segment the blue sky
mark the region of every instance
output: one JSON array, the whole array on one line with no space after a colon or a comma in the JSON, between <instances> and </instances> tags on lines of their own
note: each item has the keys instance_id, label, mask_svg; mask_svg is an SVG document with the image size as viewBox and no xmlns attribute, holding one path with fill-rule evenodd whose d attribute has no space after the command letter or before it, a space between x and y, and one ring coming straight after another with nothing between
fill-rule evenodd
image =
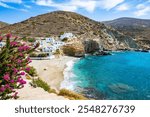
<instances>
[{"instance_id":1,"label":"blue sky","mask_svg":"<svg viewBox=\"0 0 150 117\"><path fill-rule=\"evenodd\" d=\"M150 19L150 0L0 0L0 21L3 21L9 23L16 23L22 21L31 17L50 12L58 10L71 11L79 13L90 18L98 21L102 21L109 20L121 17L132 17L146 19Z\"/></svg>"}]
</instances>

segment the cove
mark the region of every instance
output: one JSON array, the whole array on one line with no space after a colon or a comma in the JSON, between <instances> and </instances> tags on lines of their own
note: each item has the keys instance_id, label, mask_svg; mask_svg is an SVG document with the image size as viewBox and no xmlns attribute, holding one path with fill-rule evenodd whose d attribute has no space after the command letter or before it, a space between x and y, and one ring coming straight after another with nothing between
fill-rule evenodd
<instances>
[{"instance_id":1,"label":"cove","mask_svg":"<svg viewBox=\"0 0 150 117\"><path fill-rule=\"evenodd\" d=\"M81 59L76 62L73 66L71 72L72 70L73 75L70 76L68 84L70 84L65 87L72 87L70 85L74 86L70 89L80 93L81 93L87 97L95 99L122 100L149 100L150 98L150 53L138 52L114 52L113 55L105 56L89 56Z\"/></svg>"}]
</instances>

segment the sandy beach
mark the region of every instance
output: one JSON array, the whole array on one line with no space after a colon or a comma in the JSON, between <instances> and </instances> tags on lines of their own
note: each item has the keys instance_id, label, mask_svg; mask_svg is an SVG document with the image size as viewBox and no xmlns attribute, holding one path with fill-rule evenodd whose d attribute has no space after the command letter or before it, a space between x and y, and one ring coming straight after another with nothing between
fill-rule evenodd
<instances>
[{"instance_id":1,"label":"sandy beach","mask_svg":"<svg viewBox=\"0 0 150 117\"><path fill-rule=\"evenodd\" d=\"M57 90L61 89L60 88L61 83L64 79L63 72L66 66L66 63L77 58L65 56L60 56L62 57L52 59L50 60L33 60L31 64L29 65L32 66L37 70L37 72L38 76L43 80L49 84L51 88L53 88Z\"/></svg>"}]
</instances>

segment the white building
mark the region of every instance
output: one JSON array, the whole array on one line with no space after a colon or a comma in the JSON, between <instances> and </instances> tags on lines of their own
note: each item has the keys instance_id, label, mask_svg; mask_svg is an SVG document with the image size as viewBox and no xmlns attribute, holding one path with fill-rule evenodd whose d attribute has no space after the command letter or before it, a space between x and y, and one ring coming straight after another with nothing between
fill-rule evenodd
<instances>
[{"instance_id":1,"label":"white building","mask_svg":"<svg viewBox=\"0 0 150 117\"><path fill-rule=\"evenodd\" d=\"M0 48L4 46L5 46L6 43L4 42L0 42Z\"/></svg>"},{"instance_id":2,"label":"white building","mask_svg":"<svg viewBox=\"0 0 150 117\"><path fill-rule=\"evenodd\" d=\"M53 55L51 54L53 53L62 46L66 44L65 43L61 41L56 41L52 38L47 38L40 40L35 40L37 41L33 44L36 45L38 42L39 44L39 48L42 49L42 52L49 53L49 55Z\"/></svg>"},{"instance_id":3,"label":"white building","mask_svg":"<svg viewBox=\"0 0 150 117\"><path fill-rule=\"evenodd\" d=\"M66 38L71 39L76 37L71 33L64 33L64 34L60 36L61 41L62 40Z\"/></svg>"},{"instance_id":4,"label":"white building","mask_svg":"<svg viewBox=\"0 0 150 117\"><path fill-rule=\"evenodd\" d=\"M55 41L53 38L47 38L45 39L47 43L49 43L53 44Z\"/></svg>"}]
</instances>

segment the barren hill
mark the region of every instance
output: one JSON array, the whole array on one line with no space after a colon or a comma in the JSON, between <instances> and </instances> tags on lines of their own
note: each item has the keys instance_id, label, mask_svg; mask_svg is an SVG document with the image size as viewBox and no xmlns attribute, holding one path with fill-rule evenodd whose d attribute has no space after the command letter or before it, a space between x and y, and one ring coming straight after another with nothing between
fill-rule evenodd
<instances>
[{"instance_id":1,"label":"barren hill","mask_svg":"<svg viewBox=\"0 0 150 117\"><path fill-rule=\"evenodd\" d=\"M126 35L128 35L136 39L137 43L143 47L144 48L150 48L150 20L148 19L142 19L130 18L124 17L126 18L121 18L109 21L103 22L107 25L110 25L111 26L117 30L125 34Z\"/></svg>"},{"instance_id":2,"label":"barren hill","mask_svg":"<svg viewBox=\"0 0 150 117\"><path fill-rule=\"evenodd\" d=\"M100 45L102 48L111 50L124 49L136 48L137 46L136 44L131 37L126 36L112 28L110 28L104 25L103 23L97 22L86 17L73 12L58 11L54 11L56 12L53 12L41 15L35 17L31 17L31 18L19 23L14 24L3 28L1 29L0 30L3 33L7 33L11 32L16 35L23 36L41 37L52 36L58 36L63 32L71 32L77 36L79 40L79 41L83 41L91 39L97 41Z\"/></svg>"},{"instance_id":3,"label":"barren hill","mask_svg":"<svg viewBox=\"0 0 150 117\"><path fill-rule=\"evenodd\" d=\"M2 28L9 25L10 24L5 23L0 21L0 28Z\"/></svg>"}]
</instances>

